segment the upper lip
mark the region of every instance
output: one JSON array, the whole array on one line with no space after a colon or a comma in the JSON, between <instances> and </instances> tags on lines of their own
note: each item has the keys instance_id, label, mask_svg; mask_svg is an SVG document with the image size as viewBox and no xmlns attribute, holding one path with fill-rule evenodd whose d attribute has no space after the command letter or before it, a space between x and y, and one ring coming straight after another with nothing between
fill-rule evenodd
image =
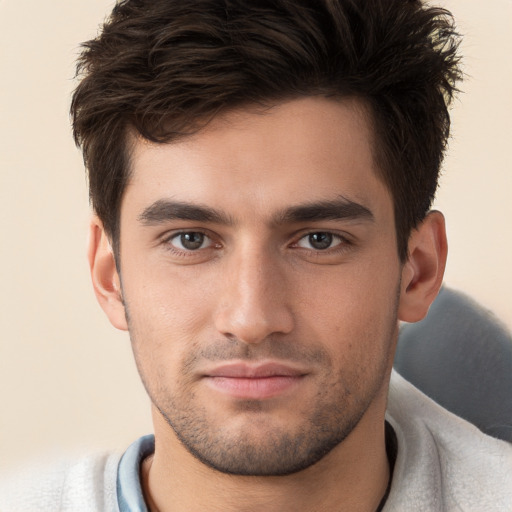
<instances>
[{"instance_id":1,"label":"upper lip","mask_svg":"<svg viewBox=\"0 0 512 512\"><path fill-rule=\"evenodd\" d=\"M237 362L233 362L220 365L205 372L205 376L210 377L243 378L259 378L285 376L292 377L304 376L307 372L294 366L276 362L270 362L255 364Z\"/></svg>"}]
</instances>

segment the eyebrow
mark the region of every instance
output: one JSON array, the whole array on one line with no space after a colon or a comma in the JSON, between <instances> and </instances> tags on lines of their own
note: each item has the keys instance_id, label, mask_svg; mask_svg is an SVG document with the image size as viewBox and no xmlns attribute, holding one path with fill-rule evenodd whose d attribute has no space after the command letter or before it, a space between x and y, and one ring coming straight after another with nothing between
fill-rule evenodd
<instances>
[{"instance_id":1,"label":"eyebrow","mask_svg":"<svg viewBox=\"0 0 512 512\"><path fill-rule=\"evenodd\" d=\"M148 226L157 225L170 220L183 220L214 223L229 225L233 224L233 220L227 215L222 212L206 206L184 202L160 199L155 202L144 210L138 217L139 221Z\"/></svg>"},{"instance_id":2,"label":"eyebrow","mask_svg":"<svg viewBox=\"0 0 512 512\"><path fill-rule=\"evenodd\" d=\"M341 196L334 200L320 201L296 206L286 209L275 217L275 222L279 224L309 222L313 222L325 220L360 220L374 221L374 216L370 209L360 204Z\"/></svg>"},{"instance_id":3,"label":"eyebrow","mask_svg":"<svg viewBox=\"0 0 512 512\"><path fill-rule=\"evenodd\" d=\"M374 215L367 207L343 197L343 195L334 200L319 201L290 207L279 212L272 218L272 223L278 225L290 223L313 222L325 220L355 220L360 219L374 221ZM204 205L161 199L148 206L138 217L138 220L145 225L150 226L157 225L170 220L181 220L213 223L225 225L234 225L234 221L230 216L223 212Z\"/></svg>"}]
</instances>

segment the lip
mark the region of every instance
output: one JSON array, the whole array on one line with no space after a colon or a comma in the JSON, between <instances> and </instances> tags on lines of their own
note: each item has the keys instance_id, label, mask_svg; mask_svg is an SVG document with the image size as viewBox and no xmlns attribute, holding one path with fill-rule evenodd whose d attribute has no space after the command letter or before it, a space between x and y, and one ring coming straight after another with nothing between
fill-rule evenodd
<instances>
[{"instance_id":1,"label":"lip","mask_svg":"<svg viewBox=\"0 0 512 512\"><path fill-rule=\"evenodd\" d=\"M307 372L295 367L280 363L271 362L262 364L253 365L246 363L233 363L221 365L205 372L204 379L208 386L216 391L235 398L241 399L262 400L275 397L291 391L301 383Z\"/></svg>"}]
</instances>

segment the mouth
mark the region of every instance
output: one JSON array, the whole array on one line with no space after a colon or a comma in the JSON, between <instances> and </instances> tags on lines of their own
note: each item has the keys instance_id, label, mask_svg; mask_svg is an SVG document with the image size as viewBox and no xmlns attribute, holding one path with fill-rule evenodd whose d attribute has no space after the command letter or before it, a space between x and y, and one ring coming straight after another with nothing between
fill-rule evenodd
<instances>
[{"instance_id":1,"label":"mouth","mask_svg":"<svg viewBox=\"0 0 512 512\"><path fill-rule=\"evenodd\" d=\"M231 363L214 368L206 373L203 378L206 384L212 389L233 398L241 399L262 400L272 398L290 392L299 385L308 373L298 368L280 363L269 362L264 364L253 365L246 363Z\"/></svg>"}]
</instances>

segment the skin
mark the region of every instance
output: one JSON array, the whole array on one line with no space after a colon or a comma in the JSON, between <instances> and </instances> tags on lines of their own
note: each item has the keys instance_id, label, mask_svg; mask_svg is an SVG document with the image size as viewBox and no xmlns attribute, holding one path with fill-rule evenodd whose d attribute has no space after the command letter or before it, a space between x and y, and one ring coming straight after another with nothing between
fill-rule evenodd
<instances>
[{"instance_id":1,"label":"skin","mask_svg":"<svg viewBox=\"0 0 512 512\"><path fill-rule=\"evenodd\" d=\"M138 368L153 405L156 452L143 466L143 487L150 508L159 511L221 510L226 511L375 510L390 479L384 440L384 418L389 380L399 320L421 320L439 289L447 255L443 216L433 211L410 237L408 261L403 264L398 259L392 197L374 169L371 128L363 106L353 100L336 101L317 97L287 101L264 112L249 108L219 115L202 131L177 143L154 145L132 137L131 176L121 206L120 253L121 277L117 271L110 245L98 218L92 220L89 255L93 282L100 303L115 326L129 331ZM226 364L247 373L242 377L224 376ZM264 367L266 375L253 375Z\"/></svg>"}]
</instances>

